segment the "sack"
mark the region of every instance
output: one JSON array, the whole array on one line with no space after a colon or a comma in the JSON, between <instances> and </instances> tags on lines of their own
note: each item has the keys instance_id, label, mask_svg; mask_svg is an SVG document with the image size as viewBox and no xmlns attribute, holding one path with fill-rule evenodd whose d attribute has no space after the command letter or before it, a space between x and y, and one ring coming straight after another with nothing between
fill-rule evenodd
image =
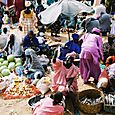
<instances>
[{"instance_id":1,"label":"sack","mask_svg":"<svg viewBox=\"0 0 115 115\"><path fill-rule=\"evenodd\" d=\"M51 79L48 77L42 77L38 82L36 86L42 94L44 94L48 91L50 87Z\"/></svg>"}]
</instances>

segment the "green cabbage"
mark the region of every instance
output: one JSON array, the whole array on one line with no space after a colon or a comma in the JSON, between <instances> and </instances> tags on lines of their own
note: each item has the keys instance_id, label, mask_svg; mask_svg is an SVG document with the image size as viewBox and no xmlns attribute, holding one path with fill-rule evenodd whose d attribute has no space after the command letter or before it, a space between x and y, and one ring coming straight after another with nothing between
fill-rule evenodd
<instances>
[{"instance_id":1,"label":"green cabbage","mask_svg":"<svg viewBox=\"0 0 115 115\"><path fill-rule=\"evenodd\" d=\"M15 62L18 63L22 63L22 59L20 58L15 58Z\"/></svg>"},{"instance_id":2,"label":"green cabbage","mask_svg":"<svg viewBox=\"0 0 115 115\"><path fill-rule=\"evenodd\" d=\"M8 66L8 61L6 59L2 64L2 65L7 66Z\"/></svg>"},{"instance_id":3,"label":"green cabbage","mask_svg":"<svg viewBox=\"0 0 115 115\"><path fill-rule=\"evenodd\" d=\"M14 60L14 55L8 55L7 58L8 62L12 62L16 60Z\"/></svg>"},{"instance_id":4,"label":"green cabbage","mask_svg":"<svg viewBox=\"0 0 115 115\"><path fill-rule=\"evenodd\" d=\"M0 59L1 64L4 60L3 58L0 58Z\"/></svg>"},{"instance_id":5,"label":"green cabbage","mask_svg":"<svg viewBox=\"0 0 115 115\"><path fill-rule=\"evenodd\" d=\"M0 73L3 69L7 69L7 66L1 66L0 69Z\"/></svg>"},{"instance_id":6,"label":"green cabbage","mask_svg":"<svg viewBox=\"0 0 115 115\"><path fill-rule=\"evenodd\" d=\"M15 63L14 62L10 62L8 66L8 69L13 70L15 69Z\"/></svg>"},{"instance_id":7,"label":"green cabbage","mask_svg":"<svg viewBox=\"0 0 115 115\"><path fill-rule=\"evenodd\" d=\"M22 63L18 62L18 64L17 62L15 66L17 66L15 67L22 66Z\"/></svg>"},{"instance_id":8,"label":"green cabbage","mask_svg":"<svg viewBox=\"0 0 115 115\"><path fill-rule=\"evenodd\" d=\"M3 69L1 72L3 76L7 76L10 75L10 70L8 69Z\"/></svg>"}]
</instances>

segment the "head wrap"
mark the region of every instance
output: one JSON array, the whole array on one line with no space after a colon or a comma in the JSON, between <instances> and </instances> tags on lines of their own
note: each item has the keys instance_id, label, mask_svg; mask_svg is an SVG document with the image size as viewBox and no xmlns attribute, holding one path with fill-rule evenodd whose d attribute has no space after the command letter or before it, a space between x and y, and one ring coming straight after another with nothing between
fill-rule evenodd
<instances>
[{"instance_id":1,"label":"head wrap","mask_svg":"<svg viewBox=\"0 0 115 115\"><path fill-rule=\"evenodd\" d=\"M79 37L79 35L75 33L73 34L72 35L73 40L74 39L78 39Z\"/></svg>"},{"instance_id":2,"label":"head wrap","mask_svg":"<svg viewBox=\"0 0 115 115\"><path fill-rule=\"evenodd\" d=\"M101 30L95 27L92 29L92 32L95 32L100 33L101 31Z\"/></svg>"}]
</instances>

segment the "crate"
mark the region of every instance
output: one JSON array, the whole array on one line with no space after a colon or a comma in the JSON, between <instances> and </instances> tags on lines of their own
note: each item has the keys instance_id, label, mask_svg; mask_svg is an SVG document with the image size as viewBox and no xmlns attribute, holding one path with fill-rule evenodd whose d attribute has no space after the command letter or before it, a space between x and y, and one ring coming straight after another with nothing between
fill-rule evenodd
<instances>
[{"instance_id":1,"label":"crate","mask_svg":"<svg viewBox=\"0 0 115 115\"><path fill-rule=\"evenodd\" d=\"M114 100L114 104L113 105L108 103L107 105L105 98L104 101L104 110L105 112L114 113L115 115L115 97ZM105 94L104 99L105 97L105 96L110 94L115 95L115 92L112 92L108 94Z\"/></svg>"}]
</instances>

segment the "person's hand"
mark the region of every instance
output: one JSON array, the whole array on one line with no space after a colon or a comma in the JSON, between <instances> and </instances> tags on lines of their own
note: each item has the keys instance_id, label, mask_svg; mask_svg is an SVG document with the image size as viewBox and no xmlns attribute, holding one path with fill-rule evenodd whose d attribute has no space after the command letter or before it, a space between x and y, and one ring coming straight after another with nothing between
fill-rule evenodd
<instances>
[{"instance_id":1,"label":"person's hand","mask_svg":"<svg viewBox=\"0 0 115 115\"><path fill-rule=\"evenodd\" d=\"M28 74L29 71L26 69L24 71L25 74Z\"/></svg>"}]
</instances>

